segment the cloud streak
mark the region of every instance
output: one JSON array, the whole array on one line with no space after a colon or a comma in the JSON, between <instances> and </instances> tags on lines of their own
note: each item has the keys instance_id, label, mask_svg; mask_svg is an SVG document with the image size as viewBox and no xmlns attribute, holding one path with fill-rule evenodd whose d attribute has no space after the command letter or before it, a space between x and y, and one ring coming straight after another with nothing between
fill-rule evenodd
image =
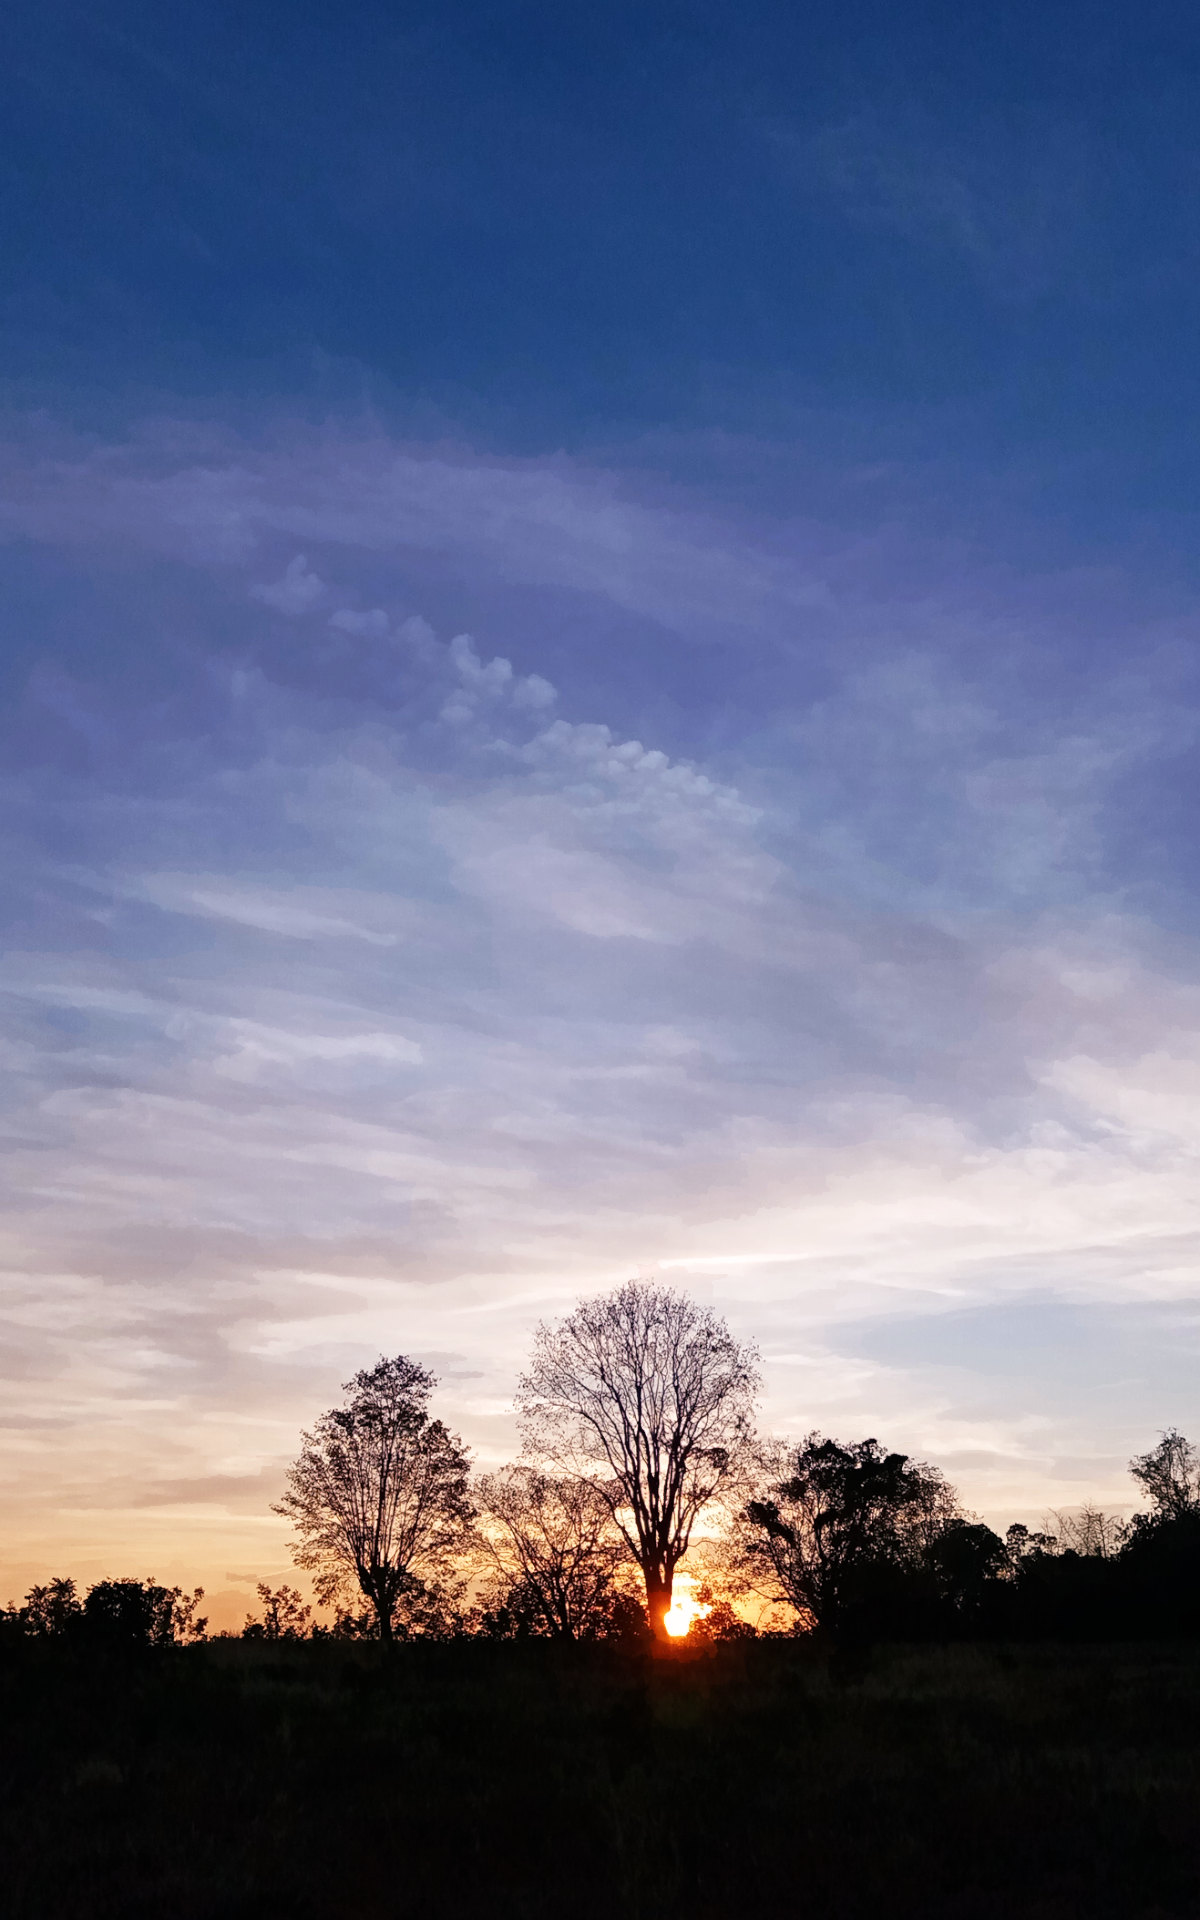
<instances>
[{"instance_id":1,"label":"cloud streak","mask_svg":"<svg viewBox=\"0 0 1200 1920\"><path fill-rule=\"evenodd\" d=\"M1194 1302L1200 1231L1192 1093L1200 1050L1200 980L1190 939L1138 907L1108 833L1113 791L1190 739L1193 721L1146 676L1029 697L930 632L851 648L814 683L779 636L800 607L825 607L832 631L857 617L768 526L753 535L707 506L648 507L621 476L339 444L204 456L159 428L146 444L32 463L9 518L37 552L83 565L97 618L127 570L167 595L178 573L211 622L166 697L140 698L98 664L47 710L41 667L29 679L8 789L14 916L0 973L6 1069L8 1396L16 1463L6 1491L15 1577L63 1555L152 1554L159 1571L282 1562L282 1537L264 1509L296 1432L351 1368L383 1348L444 1355L442 1405L490 1459L511 1445L507 1398L534 1320L647 1265L703 1289L765 1348L777 1425L886 1426L897 1443L961 1459L967 1496L997 1513L1121 1488L1120 1459L1145 1437L1146 1394L1102 1420L1088 1392L1005 1397L987 1314L1068 1337L1045 1303L1130 1318L1147 1350ZM546 666L564 586L760 676L732 728L706 742L680 675L676 705L623 725L632 651ZM433 548L499 592L516 573L539 590L520 649L431 623L413 603L410 547Z\"/></svg>"}]
</instances>

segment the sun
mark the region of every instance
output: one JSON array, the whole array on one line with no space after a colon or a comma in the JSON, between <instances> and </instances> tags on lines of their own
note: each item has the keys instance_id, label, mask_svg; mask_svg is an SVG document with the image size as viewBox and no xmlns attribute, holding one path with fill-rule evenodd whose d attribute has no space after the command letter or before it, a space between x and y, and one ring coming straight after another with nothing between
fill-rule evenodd
<instances>
[{"instance_id":1,"label":"sun","mask_svg":"<svg viewBox=\"0 0 1200 1920\"><path fill-rule=\"evenodd\" d=\"M679 1638L687 1636L695 1620L703 1618L712 1610L709 1605L700 1603L692 1596L696 1582L688 1575L681 1575L675 1582L671 1607L664 1617L665 1630L670 1637Z\"/></svg>"}]
</instances>

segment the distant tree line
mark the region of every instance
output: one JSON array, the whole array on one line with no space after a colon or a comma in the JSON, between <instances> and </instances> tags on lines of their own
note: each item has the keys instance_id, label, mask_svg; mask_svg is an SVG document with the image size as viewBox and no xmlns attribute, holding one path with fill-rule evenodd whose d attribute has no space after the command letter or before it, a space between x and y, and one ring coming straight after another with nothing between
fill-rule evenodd
<instances>
[{"instance_id":1,"label":"distant tree line","mask_svg":"<svg viewBox=\"0 0 1200 1920\"><path fill-rule=\"evenodd\" d=\"M276 1510L294 1525L293 1556L335 1618L322 1625L297 1589L258 1584L259 1613L248 1616L241 1637L252 1640L481 1638L633 1641L676 1632L677 1576L688 1565L695 1640L811 1631L846 1638L1126 1638L1200 1633L1200 1451L1173 1429L1129 1468L1149 1508L1126 1523L1089 1505L1035 1529L1015 1524L1003 1538L966 1511L940 1469L867 1439L847 1443L811 1433L797 1447L762 1441L752 1424L759 1360L708 1308L654 1283L631 1282L539 1331L516 1401L525 1450L521 1461L473 1479L467 1448L429 1409L436 1379L407 1356L384 1359L346 1384L344 1404L323 1414L305 1435ZM110 1648L178 1646L206 1636L195 1593L132 1579L98 1581L81 1596L70 1579L55 1579L0 1614L0 1634Z\"/></svg>"},{"instance_id":2,"label":"distant tree line","mask_svg":"<svg viewBox=\"0 0 1200 1920\"><path fill-rule=\"evenodd\" d=\"M197 1612L205 1591L198 1587L189 1596L180 1587L166 1588L149 1579L105 1579L92 1584L81 1597L73 1579L60 1577L30 1589L22 1604L0 1611L0 1627L7 1636L63 1640L94 1648L124 1649L180 1645L205 1639L208 1621Z\"/></svg>"}]
</instances>

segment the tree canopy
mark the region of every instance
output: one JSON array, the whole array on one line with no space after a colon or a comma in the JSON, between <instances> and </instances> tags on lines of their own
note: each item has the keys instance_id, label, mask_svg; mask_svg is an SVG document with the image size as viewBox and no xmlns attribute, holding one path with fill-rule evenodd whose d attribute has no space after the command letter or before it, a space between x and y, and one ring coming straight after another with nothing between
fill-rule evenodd
<instances>
[{"instance_id":1,"label":"tree canopy","mask_svg":"<svg viewBox=\"0 0 1200 1920\"><path fill-rule=\"evenodd\" d=\"M356 1589L367 1601L382 1640L390 1641L407 1619L425 1624L430 1616L429 1600L451 1575L454 1556L464 1543L472 1512L468 1486L470 1459L461 1441L427 1411L435 1376L403 1355L359 1372L345 1387L347 1403L324 1414L303 1438L302 1452L287 1473L287 1492L274 1510L291 1521L299 1537L291 1549L297 1565L314 1573L317 1597L325 1603Z\"/></svg>"},{"instance_id":2,"label":"tree canopy","mask_svg":"<svg viewBox=\"0 0 1200 1920\"><path fill-rule=\"evenodd\" d=\"M643 1577L649 1614L656 1633L664 1634L676 1572L704 1509L742 1484L752 1442L754 1401L759 1386L758 1351L735 1340L723 1320L682 1293L651 1282L629 1281L612 1292L581 1303L559 1323L537 1328L530 1366L519 1382L516 1403L528 1455L563 1474L590 1482L604 1500Z\"/></svg>"}]
</instances>

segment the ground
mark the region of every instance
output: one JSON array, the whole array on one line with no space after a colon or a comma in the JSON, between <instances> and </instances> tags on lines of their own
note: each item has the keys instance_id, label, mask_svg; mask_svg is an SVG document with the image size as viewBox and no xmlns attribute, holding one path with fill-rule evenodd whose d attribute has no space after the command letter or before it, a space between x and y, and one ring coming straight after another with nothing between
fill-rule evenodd
<instances>
[{"instance_id":1,"label":"ground","mask_svg":"<svg viewBox=\"0 0 1200 1920\"><path fill-rule=\"evenodd\" d=\"M1200 1914L1200 1647L896 1647L856 1652L793 1642L737 1644L689 1657L530 1645L409 1646L384 1659L375 1647L225 1643L109 1664L24 1645L2 1652L4 1913L18 1920L290 1920L487 1914L488 1919L723 1920L769 1912L815 1920L1014 1920L1153 1920Z\"/></svg>"}]
</instances>

